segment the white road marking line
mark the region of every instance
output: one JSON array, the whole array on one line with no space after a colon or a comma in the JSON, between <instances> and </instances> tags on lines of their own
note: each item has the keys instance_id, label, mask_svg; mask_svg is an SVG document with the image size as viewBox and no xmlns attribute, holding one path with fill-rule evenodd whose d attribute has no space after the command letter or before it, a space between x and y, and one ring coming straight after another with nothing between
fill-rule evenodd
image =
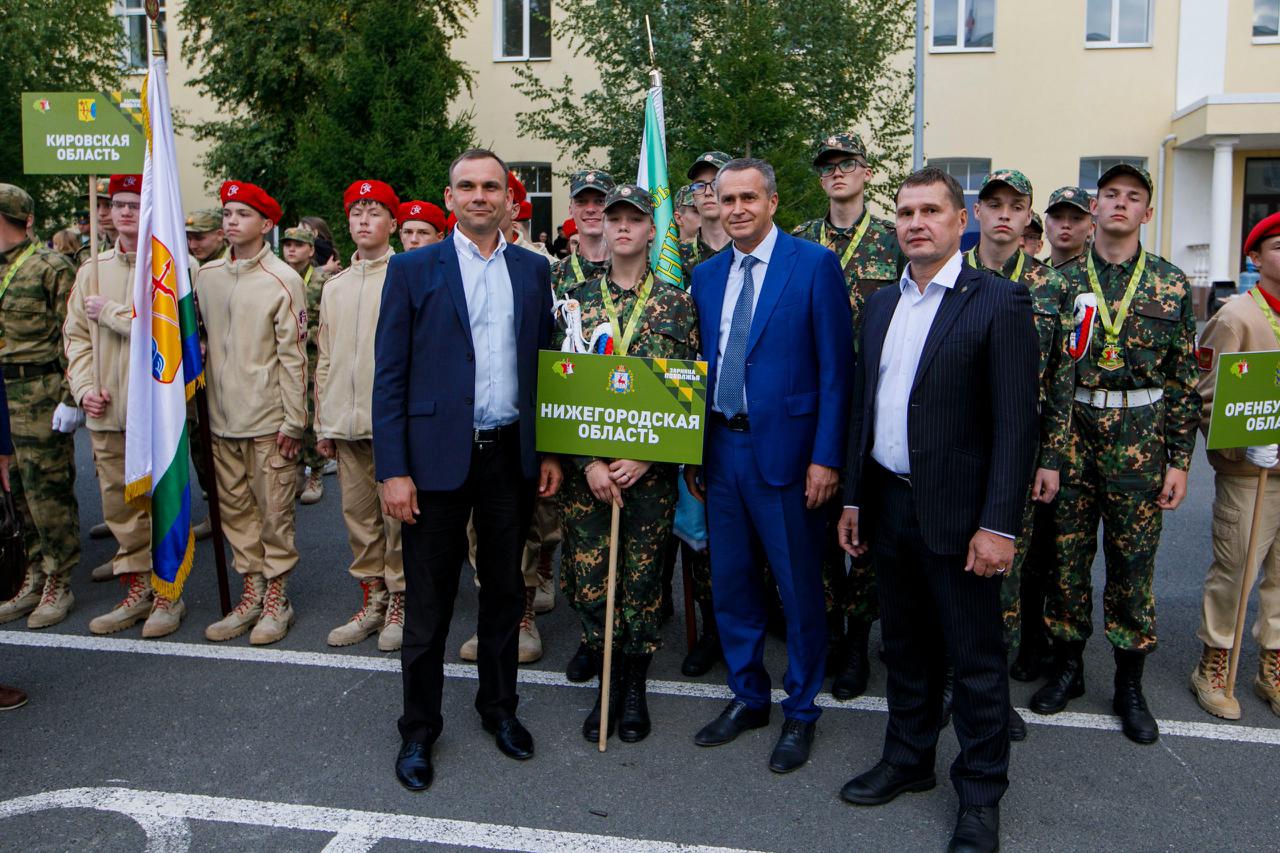
<instances>
[{"instance_id":1,"label":"white road marking line","mask_svg":"<svg viewBox=\"0 0 1280 853\"><path fill-rule=\"evenodd\" d=\"M279 664L393 673L400 673L400 663L396 657L307 652L239 646L143 640L24 631L0 630L0 644L16 646L102 652L127 653L227 661ZM1280 729L1207 722L1178 721L1160 719L1159 724L1162 735L1280 746ZM1120 731L1119 720L1111 715L1076 712L1063 712L1049 717L1019 708L1027 724L1104 731ZM650 680L649 693L679 697L727 700L733 696L726 686L686 681ZM596 689L593 682L570 683L562 673L522 669L518 673L519 683L544 686ZM887 712L887 703L883 697L866 696L842 703L825 694L818 697L817 704L826 709ZM446 678L477 679L475 665L446 663ZM773 700L778 703L786 696L782 690L773 690Z\"/></svg>"},{"instance_id":2,"label":"white road marking line","mask_svg":"<svg viewBox=\"0 0 1280 853\"><path fill-rule=\"evenodd\" d=\"M148 834L147 853L181 853L189 848L191 839L187 822L192 820L336 834L324 850L346 853L364 852L383 839L494 850L513 850L531 853L614 853L734 853L732 848L706 846L429 817L212 796L139 790L120 787L86 787L51 791L0 802L0 819L55 809L88 809L120 813L137 821Z\"/></svg>"}]
</instances>

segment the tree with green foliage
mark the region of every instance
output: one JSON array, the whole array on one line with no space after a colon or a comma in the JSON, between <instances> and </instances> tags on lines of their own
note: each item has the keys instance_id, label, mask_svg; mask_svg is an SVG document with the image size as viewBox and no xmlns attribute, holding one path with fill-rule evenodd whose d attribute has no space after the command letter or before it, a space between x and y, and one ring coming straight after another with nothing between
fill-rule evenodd
<instances>
[{"instance_id":1,"label":"tree with green foliage","mask_svg":"<svg viewBox=\"0 0 1280 853\"><path fill-rule=\"evenodd\" d=\"M0 145L0 181L24 187L35 199L37 228L43 233L51 228L68 224L73 211L86 207L80 195L88 189L85 177L23 174L21 95L24 91L107 91L120 88L125 41L120 21L112 14L112 0L5 0L0 5Z\"/></svg>"},{"instance_id":2,"label":"tree with green foliage","mask_svg":"<svg viewBox=\"0 0 1280 853\"><path fill-rule=\"evenodd\" d=\"M600 86L583 92L570 77L553 81L541 79L534 64L517 68L518 85L536 107L518 115L521 131L552 142L576 163L588 163L595 150L607 151L607 168L618 178L635 175L641 135L643 100L651 64L644 16L650 16L656 65L663 77L668 156L673 186L682 183L683 169L702 151L715 150L767 158L777 170L780 198L779 223L788 226L821 213L827 203L810 165L815 141L836 129L859 129L879 174L868 191L883 202L910 162L913 76L910 64L902 59L914 35L914 0L803 0L560 0L552 31L578 56L590 59L600 77Z\"/></svg>"},{"instance_id":3,"label":"tree with green foliage","mask_svg":"<svg viewBox=\"0 0 1280 853\"><path fill-rule=\"evenodd\" d=\"M203 71L193 81L200 92L214 102L224 118L195 125L195 137L213 143L203 164L212 185L232 177L261 184L282 203L286 225L305 215L322 215L333 227L335 238L348 247L341 198L347 184L358 178L374 177L390 183L403 198L441 199L451 158L472 143L471 113L450 118L452 102L470 86L469 72L449 54L449 41L460 31L473 8L472 1L422 3L417 0L365 0L357 5L346 0L204 0L184 5L180 20L187 34L183 48L186 61Z\"/></svg>"}]
</instances>

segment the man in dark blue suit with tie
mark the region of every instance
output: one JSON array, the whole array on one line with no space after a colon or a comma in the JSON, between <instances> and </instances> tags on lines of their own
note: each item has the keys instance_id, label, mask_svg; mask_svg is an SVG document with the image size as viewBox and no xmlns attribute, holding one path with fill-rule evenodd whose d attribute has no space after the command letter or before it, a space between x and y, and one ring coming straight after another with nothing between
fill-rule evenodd
<instances>
[{"instance_id":1,"label":"man in dark blue suit with tie","mask_svg":"<svg viewBox=\"0 0 1280 853\"><path fill-rule=\"evenodd\" d=\"M536 372L539 349L549 345L552 329L552 305L547 262L530 251L507 244L499 229L509 199L506 164L490 151L472 148L453 162L444 200L458 220L454 233L443 241L394 257L389 265L378 318L372 412L375 467L386 512L402 522L406 586L406 618L401 656L405 710L398 724L403 743L396 762L396 777L409 790L426 790L433 778L430 749L442 730L443 657L462 566L467 555L467 519L473 517L478 539L476 566L479 583L477 711L502 752L519 760L533 756L533 739L515 715L518 632L526 598L520 558L536 494L549 498L557 490L561 474L555 458L539 459L535 451Z\"/></svg>"},{"instance_id":2,"label":"man in dark blue suit with tie","mask_svg":"<svg viewBox=\"0 0 1280 853\"><path fill-rule=\"evenodd\" d=\"M941 723L944 670L949 659L955 671L954 721L961 750L950 771L961 804L949 851L998 850L999 802L1009 783L1008 687L999 584L1012 563L1038 444L1037 381L1039 353L1027 286L963 265L959 250L967 219L962 188L942 170L928 167L906 178L896 196L896 236L910 262L897 287L880 289L867 301L851 413L845 507L840 524L840 544L855 557L871 549L879 585L889 716L881 762L845 784L840 796L852 804L881 805L904 793L933 789L935 752Z\"/></svg>"},{"instance_id":3,"label":"man in dark blue suit with tie","mask_svg":"<svg viewBox=\"0 0 1280 853\"><path fill-rule=\"evenodd\" d=\"M768 725L771 681L762 661L769 595L756 554L763 553L773 571L786 620L788 665L785 675L784 725L768 765L777 773L791 772L808 761L819 710L815 703L825 672L826 630L821 572L823 519L820 509L835 493L844 459L853 359L851 310L836 255L822 246L783 235L771 221L778 203L773 167L761 160L738 158L721 167L716 182L722 220L733 246L695 269L692 292L697 306L712 392L703 468L685 470L692 493L706 496L715 612L734 698L720 715L695 735L695 743L706 747L728 743L747 729Z\"/></svg>"}]
</instances>

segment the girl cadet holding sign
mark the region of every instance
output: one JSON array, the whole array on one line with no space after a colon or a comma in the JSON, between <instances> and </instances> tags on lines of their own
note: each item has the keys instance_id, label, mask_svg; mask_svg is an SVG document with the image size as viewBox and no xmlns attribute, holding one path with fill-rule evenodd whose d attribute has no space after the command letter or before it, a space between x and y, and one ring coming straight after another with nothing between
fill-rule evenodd
<instances>
[{"instance_id":1,"label":"girl cadet holding sign","mask_svg":"<svg viewBox=\"0 0 1280 853\"><path fill-rule=\"evenodd\" d=\"M651 658L660 645L661 559L671 536L677 496L678 465L578 456L566 474L561 500L565 525L562 577L566 595L578 612L598 676L602 674L610 522L613 502L621 507L619 554L614 631L615 652L607 730L610 735L618 725L622 740L635 743L651 731L646 699L646 677ZM622 185L611 190L605 201L605 236L613 256L603 271L566 292L564 309L568 330L559 334L560 347L568 351L656 358L695 359L699 349L695 308L690 295L655 278L649 267L649 243L655 238L651 194L636 185ZM586 740L597 741L601 723L601 696L581 727ZM591 330L585 340L580 330Z\"/></svg>"}]
</instances>

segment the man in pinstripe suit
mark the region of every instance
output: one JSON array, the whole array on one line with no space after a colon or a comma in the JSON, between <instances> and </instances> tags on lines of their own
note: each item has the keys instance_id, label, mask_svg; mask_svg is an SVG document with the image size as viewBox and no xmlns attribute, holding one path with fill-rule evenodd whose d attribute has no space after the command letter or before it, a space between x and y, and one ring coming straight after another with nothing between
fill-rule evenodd
<instances>
[{"instance_id":1,"label":"man in pinstripe suit","mask_svg":"<svg viewBox=\"0 0 1280 853\"><path fill-rule=\"evenodd\" d=\"M1037 343L1027 287L963 265L958 247L967 220L960 186L947 173L929 167L908 177L898 191L895 210L898 240L910 262L897 287L878 290L867 301L851 414L849 466L840 534L842 546L854 557L872 549L880 592L889 720L881 762L843 787L843 799L860 805L883 805L902 793L935 787L934 760L941 719L943 671L948 658L955 668L954 714L961 751L950 771L961 805L950 851L998 850L999 801L1008 785L1008 685L1002 636L1000 579L1011 565L1037 446Z\"/></svg>"}]
</instances>

